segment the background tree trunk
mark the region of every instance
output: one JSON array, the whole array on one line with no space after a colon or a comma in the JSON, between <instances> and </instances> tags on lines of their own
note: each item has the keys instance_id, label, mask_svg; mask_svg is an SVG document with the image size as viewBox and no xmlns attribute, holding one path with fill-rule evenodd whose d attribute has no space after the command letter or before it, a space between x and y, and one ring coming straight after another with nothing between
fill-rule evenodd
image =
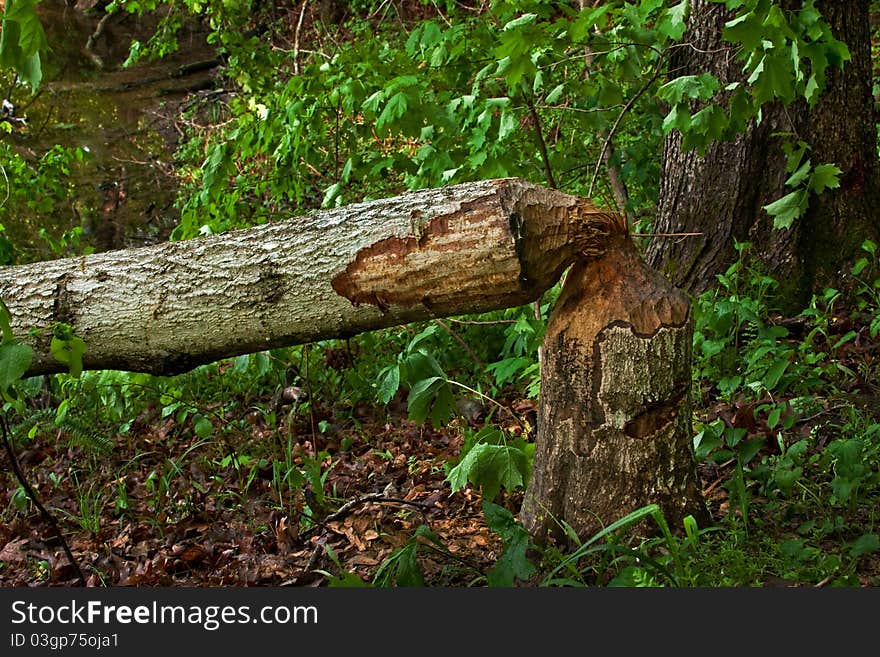
<instances>
[{"instance_id":1,"label":"background tree trunk","mask_svg":"<svg viewBox=\"0 0 880 657\"><path fill-rule=\"evenodd\" d=\"M733 240L748 241L768 272L783 283L782 296L788 298L792 309L799 309L813 291L830 284L840 288L848 266L859 254L862 241L880 237L876 208L880 206L875 118L871 87L871 63L868 0L848 2L822 2L816 3L837 38L847 42L853 59L842 69L829 67L826 90L812 111L802 100L787 108L777 105L765 107L761 124L752 123L746 132L731 143L714 143L703 157L682 150L680 133L675 132L666 137L655 233L702 232L703 236L680 239L655 238L647 249L646 260L676 284L696 294L708 287L736 258ZM809 211L789 229L773 230L772 219L761 207L786 194L784 158L777 132L792 132L812 146L809 156L813 164L834 163L842 170L841 187L810 198ZM676 76L710 71L724 83L743 80L741 67L720 35L724 24L731 16L722 5L702 0L694 0L687 34L695 47L678 49L669 64Z\"/></svg>"},{"instance_id":2,"label":"background tree trunk","mask_svg":"<svg viewBox=\"0 0 880 657\"><path fill-rule=\"evenodd\" d=\"M702 526L709 520L696 473L693 453L690 400L692 328L689 299L641 260L628 238L617 237L601 259L581 261L570 270L550 318L544 341L538 431L534 467L520 516L524 525L536 538L562 537L561 520L569 524L582 539L630 512L651 503L659 504L668 522L679 526L683 517L692 513Z\"/></svg>"},{"instance_id":3,"label":"background tree trunk","mask_svg":"<svg viewBox=\"0 0 880 657\"><path fill-rule=\"evenodd\" d=\"M66 368L50 355L52 328L57 322L67 323L86 344L84 369L120 369L161 374L178 373L220 358L334 337L453 314L477 313L529 303L554 284L576 257L602 255L610 232L625 230L617 216L595 209L589 201L513 179L502 179L409 193L395 198L354 205L217 236L0 269L0 294L11 311L13 332L36 350L29 375L62 371Z\"/></svg>"}]
</instances>

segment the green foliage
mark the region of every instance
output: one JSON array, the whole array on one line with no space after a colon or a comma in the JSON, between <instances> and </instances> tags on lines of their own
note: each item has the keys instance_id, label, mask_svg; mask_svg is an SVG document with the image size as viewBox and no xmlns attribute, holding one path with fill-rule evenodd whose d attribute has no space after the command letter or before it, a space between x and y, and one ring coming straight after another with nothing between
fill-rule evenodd
<instances>
[{"instance_id":1,"label":"green foliage","mask_svg":"<svg viewBox=\"0 0 880 657\"><path fill-rule=\"evenodd\" d=\"M64 323L57 323L53 329L53 334L50 345L50 351L55 359L69 367L71 376L77 378L81 375L83 366L83 356L86 350L86 343L80 338L74 334L71 327Z\"/></svg>"},{"instance_id":2,"label":"green foliage","mask_svg":"<svg viewBox=\"0 0 880 657\"><path fill-rule=\"evenodd\" d=\"M87 486L82 485L76 480L76 500L78 513L73 513L64 509L57 509L64 515L73 520L84 530L95 536L99 534L101 527L101 520L104 506L107 500L103 492L97 484L93 482Z\"/></svg>"},{"instance_id":3,"label":"green foliage","mask_svg":"<svg viewBox=\"0 0 880 657\"><path fill-rule=\"evenodd\" d=\"M11 316L8 308L1 298L0 301L0 399L9 399L9 391L12 385L23 376L29 367L33 356L33 351L30 346L21 344L15 339L11 329Z\"/></svg>"},{"instance_id":4,"label":"green foliage","mask_svg":"<svg viewBox=\"0 0 880 657\"><path fill-rule=\"evenodd\" d=\"M822 377L827 363L827 353L812 351L809 343L797 343L788 339L788 329L769 320L778 284L774 279L762 273L749 256L750 242L736 244L740 257L723 275L718 275L719 286L701 295L697 301L695 315L695 376L697 380L711 381L716 391L725 399L731 399L745 391L754 394L807 391Z\"/></svg>"},{"instance_id":5,"label":"green foliage","mask_svg":"<svg viewBox=\"0 0 880 657\"><path fill-rule=\"evenodd\" d=\"M684 148L704 151L712 141L729 139L741 131L747 122L759 117L762 106L775 100L788 105L801 97L814 106L825 85L827 68L842 67L851 57L846 44L834 38L828 25L823 20L814 0L806 0L799 9L785 10L777 3L766 0L711 0L724 3L735 15L725 25L722 35L723 40L736 46L736 57L743 65L746 82L735 81L723 86L711 73L676 78L662 87L658 95L670 105L663 125L666 132L676 129L682 132Z\"/></svg>"},{"instance_id":6,"label":"green foliage","mask_svg":"<svg viewBox=\"0 0 880 657\"><path fill-rule=\"evenodd\" d=\"M762 207L774 220L774 228L779 229L789 228L795 220L807 211L810 193L820 194L827 189L839 188L839 177L842 172L838 167L832 164L821 164L813 167L810 159L802 161L810 146L801 140L795 144L787 140L783 145L786 156L786 171L792 175L786 180L785 185L796 189L781 198Z\"/></svg>"},{"instance_id":7,"label":"green foliage","mask_svg":"<svg viewBox=\"0 0 880 657\"><path fill-rule=\"evenodd\" d=\"M494 532L500 536L503 542L503 552L487 575L488 584L492 587L511 587L524 582L528 582L537 570L535 566L528 558L529 551L535 548L532 538L522 525L515 519L512 513L505 508L484 500L483 510L487 525Z\"/></svg>"},{"instance_id":8,"label":"green foliage","mask_svg":"<svg viewBox=\"0 0 880 657\"><path fill-rule=\"evenodd\" d=\"M5 192L0 192L5 199L0 205L0 265L78 255L92 251L82 243L89 212L83 209L83 217L77 214L77 204L70 203L74 192L72 176L90 157L89 151L79 147L69 148L57 145L38 156L14 148L7 141L0 144L0 167L2 167ZM54 225L73 225L69 229L61 231L50 227ZM7 229L2 226L8 220ZM32 193L39 188L40 194Z\"/></svg>"},{"instance_id":9,"label":"green foliage","mask_svg":"<svg viewBox=\"0 0 880 657\"><path fill-rule=\"evenodd\" d=\"M420 525L412 537L401 547L394 550L377 569L373 579L373 586L380 587L420 587L425 586L425 579L418 558L419 552L425 550L427 546L444 554L449 555L448 550L439 537L426 525Z\"/></svg>"},{"instance_id":10,"label":"green foliage","mask_svg":"<svg viewBox=\"0 0 880 657\"><path fill-rule=\"evenodd\" d=\"M457 459L447 464L447 480L450 484L453 492L460 490L469 482L480 488L484 500L490 502L498 496L502 489L512 492L525 487L529 478L534 457L535 443L528 443L521 437L509 438L504 431L487 424L480 431L465 430L465 439Z\"/></svg>"},{"instance_id":11,"label":"green foliage","mask_svg":"<svg viewBox=\"0 0 880 657\"><path fill-rule=\"evenodd\" d=\"M853 538L845 529L846 519L874 506L880 485L877 455L880 448L880 423L869 409L855 408L847 389L856 377L874 378L870 369L857 374L839 357L857 336L857 331L835 332L838 290L828 288L802 311L803 337L796 340L770 319L776 282L755 269L748 259L748 245L740 244L741 259L719 278L720 286L697 299L695 338L695 389L727 401L733 407L730 415L695 421L694 449L698 460L707 460L719 467L734 464L727 484L731 505L738 513L731 520L754 534L759 517L752 508L752 501L757 495L781 517L797 518L809 513L826 514L824 521L801 521L798 530L803 536L780 544L779 566L798 578L808 571L845 580L855 563L850 552L871 547L870 532ZM858 284L852 311L869 336L880 306L876 292L879 281L873 242L862 245L867 257L858 259L850 274ZM828 542L833 536L837 542L836 552L817 548L807 541ZM805 421L812 420L812 429L806 433Z\"/></svg>"},{"instance_id":12,"label":"green foliage","mask_svg":"<svg viewBox=\"0 0 880 657\"><path fill-rule=\"evenodd\" d=\"M0 34L0 66L12 68L19 77L31 86L35 92L42 78L41 54L48 49L47 39L36 12L37 0L7 0L4 4L4 10L2 22L2 34Z\"/></svg>"},{"instance_id":13,"label":"green foliage","mask_svg":"<svg viewBox=\"0 0 880 657\"><path fill-rule=\"evenodd\" d=\"M483 178L519 176L546 183L551 175L568 191L585 193L591 182L583 166L583 152L598 158L602 132L616 122L618 109L645 84L645 75L660 65L663 48L678 34L686 2L667 10L660 2L621 7L609 3L581 13L551 2L494 3L488 16L451 15L447 21L432 19L412 25L355 21L346 26L352 37L345 49L303 56L297 64L299 75L290 70L290 62L252 41L223 42L232 61L229 74L247 93L230 100L226 108L230 123L220 134L214 131L186 147L193 154L193 187L185 191L182 219L174 237L183 238L262 222L279 212L331 206L399 191ZM619 124L615 158L631 180L632 203L649 204L654 193L649 162L661 139L659 107L645 94L635 102L643 120ZM219 15L217 35L234 33ZM582 75L586 56L590 75ZM234 168L228 155L237 153Z\"/></svg>"},{"instance_id":14,"label":"green foliage","mask_svg":"<svg viewBox=\"0 0 880 657\"><path fill-rule=\"evenodd\" d=\"M455 403L450 382L438 361L421 343L437 333L436 324L431 324L414 336L403 351L398 356L396 364L387 366L379 372L376 397L380 403L387 404L402 385L410 389L407 401L409 418L418 424L422 424L430 417L432 423L436 428L447 422L453 415Z\"/></svg>"},{"instance_id":15,"label":"green foliage","mask_svg":"<svg viewBox=\"0 0 880 657\"><path fill-rule=\"evenodd\" d=\"M212 95L215 105L193 105L190 132L181 143L182 219L173 236L181 239L261 223L291 214L419 188L490 177L520 176L581 195L591 190L593 165L612 130L614 158L630 189L630 211L650 209L656 194L660 140L673 129L682 133L686 147L702 151L715 140L732 138L770 102L817 101L829 68L842 66L850 57L845 45L833 38L811 0L792 12L765 0L727 0L734 15L723 35L747 70L747 81L727 85L708 73L662 80L671 51L687 41L688 2L595 3L581 11L550 1L494 2L475 17L447 3L447 15L414 23L356 20L340 28L315 26L313 45L293 57L251 31L275 11L246 2L185 1L171 5L150 0L110 5L133 13L169 9L154 39L132 47L130 62L171 52L188 13L205 18L225 62L227 95ZM534 581L546 586L659 586L761 583L772 572L806 581L850 582L855 562L880 550L873 522L857 524L877 505L880 426L869 410L839 405L856 366L835 356L880 333L880 281L876 270L877 246L866 241L863 256L847 276L856 286L855 305L869 329L835 332L833 310L841 295L830 288L804 310L805 337L796 340L772 313L779 285L748 260L749 244L738 244L741 257L696 304L694 399L703 411L719 404L741 416L709 412L696 420L696 458L722 473L731 511L721 527L699 528L691 517L674 536L656 505L639 509L583 541L561 523L572 549L534 545L510 509L492 503L504 494L508 505L528 482L535 444L487 421L480 430L462 429L465 444L444 472L453 493L470 484L480 490L486 524L502 541L501 557L471 581L506 587ZM78 486L76 523L97 535L101 509L112 501L115 515L132 513L125 473L143 460L147 476L132 495L147 497L156 527L197 514L202 500L250 509L262 492L301 529L315 529L336 494L326 483L335 461L328 451L302 452L301 439L322 440L331 422L359 428L351 408L360 400L389 406L404 393L409 420L442 428L455 416L457 396L468 393L490 401L520 394L537 399L540 381L537 355L556 288L542 298L538 319L531 305L475 318L498 325L456 328L487 366L481 369L437 323L357 337L349 364L332 368L323 361L339 342L247 355L170 378L118 372L81 372L85 344L62 325L54 328L51 352L72 371L45 381L20 381L32 358L31 349L13 339L8 309L0 303L0 391L8 409L35 411L14 430L20 442L53 431L90 455L111 456L118 437L132 439L141 417L189 444L183 454L141 453L108 486ZM88 156L84 150L56 148L36 159L7 147L0 153L10 196L0 207L0 265L80 252L87 223L63 231L43 230L39 247L21 240L19 229L68 210L69 174ZM764 207L778 228L787 228L806 211L810 196L838 186L841 172L833 163L812 164L807 143L781 134L790 193ZM426 524L378 567L373 586L422 586L428 582L424 558L458 559ZM34 2L7 3L0 63L17 67L32 87L39 81L36 26L25 18ZM266 403L266 392L309 381L310 397L285 409ZM337 574L323 571L332 586L364 586L327 546ZM623 536L645 523L660 534L634 543ZM25 512L27 497L22 489L11 493L9 503ZM763 505L776 515L780 527L762 527ZM345 434L341 449L357 450L358 433ZM607 182L600 178L593 196L608 196ZM62 486L65 475L53 473L52 486ZM340 34L347 35L344 47L332 46ZM207 458L207 445L221 446Z\"/></svg>"},{"instance_id":16,"label":"green foliage","mask_svg":"<svg viewBox=\"0 0 880 657\"><path fill-rule=\"evenodd\" d=\"M692 584L692 575L686 555L694 557L703 551L701 536L717 528L699 529L692 516L684 519L684 538L679 538L672 533L658 506L651 504L635 510L582 541L568 526L564 526L567 537L574 547L569 551L560 551L555 548L545 550L543 558L546 568L542 575L540 586L586 586L597 580L612 586L678 586ZM634 526L652 519L660 531L659 537L645 540L637 547L630 546L625 538Z\"/></svg>"}]
</instances>

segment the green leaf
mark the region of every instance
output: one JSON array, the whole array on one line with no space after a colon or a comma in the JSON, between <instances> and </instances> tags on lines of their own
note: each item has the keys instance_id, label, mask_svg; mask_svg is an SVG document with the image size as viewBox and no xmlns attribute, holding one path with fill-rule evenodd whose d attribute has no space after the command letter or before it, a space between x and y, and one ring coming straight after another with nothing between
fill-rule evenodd
<instances>
[{"instance_id":1,"label":"green leaf","mask_svg":"<svg viewBox=\"0 0 880 657\"><path fill-rule=\"evenodd\" d=\"M689 0L686 0L668 9L658 26L658 31L666 37L675 41L679 41L686 30L687 26L686 20L689 13L690 5Z\"/></svg>"},{"instance_id":2,"label":"green leaf","mask_svg":"<svg viewBox=\"0 0 880 657\"><path fill-rule=\"evenodd\" d=\"M434 376L417 381L410 390L408 398L408 413L409 419L417 424L423 424L429 416L434 427L440 427L451 419L455 404L451 389L444 377Z\"/></svg>"},{"instance_id":3,"label":"green leaf","mask_svg":"<svg viewBox=\"0 0 880 657\"><path fill-rule=\"evenodd\" d=\"M80 338L69 332L69 326L66 331L60 332L57 327L50 344L50 351L55 358L63 364L67 365L70 373L74 378L78 378L82 372L83 366L83 362L82 358L87 348L85 342ZM63 333L63 337L58 336Z\"/></svg>"},{"instance_id":4,"label":"green leaf","mask_svg":"<svg viewBox=\"0 0 880 657\"><path fill-rule=\"evenodd\" d=\"M500 142L515 132L517 126L517 122L513 113L503 110L499 122L499 127L497 140Z\"/></svg>"},{"instance_id":5,"label":"green leaf","mask_svg":"<svg viewBox=\"0 0 880 657\"><path fill-rule=\"evenodd\" d=\"M727 116L719 106L711 104L705 107L692 116L689 131L694 134L702 135L708 140L715 140L721 138L729 124Z\"/></svg>"},{"instance_id":6,"label":"green leaf","mask_svg":"<svg viewBox=\"0 0 880 657\"><path fill-rule=\"evenodd\" d=\"M711 452L722 445L722 440L717 434L709 429L705 429L696 434L693 440L695 452L695 457L697 461L701 461L707 458Z\"/></svg>"},{"instance_id":7,"label":"green leaf","mask_svg":"<svg viewBox=\"0 0 880 657\"><path fill-rule=\"evenodd\" d=\"M513 29L529 24L535 21L537 15L533 13L526 13L519 17L510 21L503 26L503 31L507 31Z\"/></svg>"},{"instance_id":8,"label":"green leaf","mask_svg":"<svg viewBox=\"0 0 880 657\"><path fill-rule=\"evenodd\" d=\"M768 427L771 429L775 428L778 424L781 416L782 410L781 406L777 405L771 411L768 415L767 420Z\"/></svg>"},{"instance_id":9,"label":"green leaf","mask_svg":"<svg viewBox=\"0 0 880 657\"><path fill-rule=\"evenodd\" d=\"M377 396L377 400L383 404L388 404L397 392L400 384L400 365L392 365L381 379L378 389Z\"/></svg>"},{"instance_id":10,"label":"green leaf","mask_svg":"<svg viewBox=\"0 0 880 657\"><path fill-rule=\"evenodd\" d=\"M723 396L728 397L739 388L743 380L741 376L734 375L732 376L727 376L723 377L718 381L717 386L719 391Z\"/></svg>"},{"instance_id":11,"label":"green leaf","mask_svg":"<svg viewBox=\"0 0 880 657\"><path fill-rule=\"evenodd\" d=\"M434 398L437 390L443 381L442 377L434 376L418 381L411 389L408 398L408 409L409 419L415 423L420 424L424 422L428 415L430 405Z\"/></svg>"},{"instance_id":12,"label":"green leaf","mask_svg":"<svg viewBox=\"0 0 880 657\"><path fill-rule=\"evenodd\" d=\"M11 327L11 314L8 308L0 297L0 343L10 343L14 342L14 336Z\"/></svg>"},{"instance_id":13,"label":"green leaf","mask_svg":"<svg viewBox=\"0 0 880 657\"><path fill-rule=\"evenodd\" d=\"M811 167L811 160L807 159L785 182L785 185L792 187L796 187L809 178Z\"/></svg>"},{"instance_id":14,"label":"green leaf","mask_svg":"<svg viewBox=\"0 0 880 657\"><path fill-rule=\"evenodd\" d=\"M756 17L755 13L750 11L727 22L724 27L722 34L723 39L729 42L742 44L744 52L751 52L755 50L763 38L763 32L760 20Z\"/></svg>"},{"instance_id":15,"label":"green leaf","mask_svg":"<svg viewBox=\"0 0 880 657\"><path fill-rule=\"evenodd\" d=\"M862 535L851 544L849 552L851 557L857 558L880 550L880 537L876 534L872 533L868 533Z\"/></svg>"},{"instance_id":16,"label":"green leaf","mask_svg":"<svg viewBox=\"0 0 880 657\"><path fill-rule=\"evenodd\" d=\"M502 487L511 491L518 487L524 486L529 467L526 453L520 448L515 446L480 443L474 446L456 466L450 470L447 478L454 492L464 487L468 481L481 488L484 499L491 501L497 496Z\"/></svg>"},{"instance_id":17,"label":"green leaf","mask_svg":"<svg viewBox=\"0 0 880 657\"><path fill-rule=\"evenodd\" d=\"M221 188L225 187L228 181L228 176L234 161L232 154L232 145L228 142L222 142L213 145L202 166L203 171L202 180L202 198L206 202L215 197Z\"/></svg>"},{"instance_id":18,"label":"green leaf","mask_svg":"<svg viewBox=\"0 0 880 657\"><path fill-rule=\"evenodd\" d=\"M206 438L213 434L213 426L210 420L203 416L195 420L194 431L200 437Z\"/></svg>"},{"instance_id":19,"label":"green leaf","mask_svg":"<svg viewBox=\"0 0 880 657\"><path fill-rule=\"evenodd\" d=\"M376 122L376 129L381 133L391 123L405 114L408 106L407 95L403 92L398 92L389 98Z\"/></svg>"},{"instance_id":20,"label":"green leaf","mask_svg":"<svg viewBox=\"0 0 880 657\"><path fill-rule=\"evenodd\" d=\"M564 90L564 84L559 84L550 91L545 98L545 102L548 104L552 104L559 100Z\"/></svg>"},{"instance_id":21,"label":"green leaf","mask_svg":"<svg viewBox=\"0 0 880 657\"><path fill-rule=\"evenodd\" d=\"M516 375L521 373L527 366L531 364L531 359L524 357L512 357L491 364L486 367L486 372L494 372L496 385L500 386L508 381L516 378Z\"/></svg>"},{"instance_id":22,"label":"green leaf","mask_svg":"<svg viewBox=\"0 0 880 657\"><path fill-rule=\"evenodd\" d=\"M663 120L662 127L664 134L671 132L674 128L684 133L690 129L691 115L686 106L682 105L674 105Z\"/></svg>"},{"instance_id":23,"label":"green leaf","mask_svg":"<svg viewBox=\"0 0 880 657\"><path fill-rule=\"evenodd\" d=\"M803 469L800 467L785 467L779 466L774 473L774 480L777 485L786 495L790 494L794 486L803 474Z\"/></svg>"},{"instance_id":24,"label":"green leaf","mask_svg":"<svg viewBox=\"0 0 880 657\"><path fill-rule=\"evenodd\" d=\"M342 183L336 182L327 187L322 198L321 207L324 208L330 207L333 202L339 195L342 189Z\"/></svg>"},{"instance_id":25,"label":"green leaf","mask_svg":"<svg viewBox=\"0 0 880 657\"><path fill-rule=\"evenodd\" d=\"M692 99L707 100L713 96L720 86L719 80L707 72L700 75L689 75L679 77L661 86L657 92L658 97L670 104L678 104L684 99Z\"/></svg>"},{"instance_id":26,"label":"green leaf","mask_svg":"<svg viewBox=\"0 0 880 657\"><path fill-rule=\"evenodd\" d=\"M426 525L420 525L414 534L404 546L393 551L379 567L374 575L373 584L379 587L402 586L424 586L425 584L421 568L417 560L417 555L420 548L426 541L433 544L437 550L448 555L450 554L448 550L437 535Z\"/></svg>"},{"instance_id":27,"label":"green leaf","mask_svg":"<svg viewBox=\"0 0 880 657\"><path fill-rule=\"evenodd\" d=\"M33 354L31 347L24 345L7 342L0 345L0 392L5 392L15 381L20 379L29 368Z\"/></svg>"},{"instance_id":28,"label":"green leaf","mask_svg":"<svg viewBox=\"0 0 880 657\"><path fill-rule=\"evenodd\" d=\"M790 193L770 204L763 206L763 208L768 214L774 218L773 224L775 229L782 229L789 228L796 219L804 214L808 206L808 193L806 189L799 189Z\"/></svg>"},{"instance_id":29,"label":"green leaf","mask_svg":"<svg viewBox=\"0 0 880 657\"><path fill-rule=\"evenodd\" d=\"M747 434L747 429L740 427L726 427L724 430L724 439L727 446L731 448L736 447Z\"/></svg>"},{"instance_id":30,"label":"green leaf","mask_svg":"<svg viewBox=\"0 0 880 657\"><path fill-rule=\"evenodd\" d=\"M511 512L500 506L484 500L483 509L487 525L490 529L501 537L504 547L504 551L487 575L489 587L511 587L516 585L517 580L526 581L534 575L536 568L527 558L527 554L532 545L530 535L521 524L517 522Z\"/></svg>"},{"instance_id":31,"label":"green leaf","mask_svg":"<svg viewBox=\"0 0 880 657\"><path fill-rule=\"evenodd\" d=\"M423 587L425 584L423 575L417 559L418 541L410 540L402 547L392 552L376 571L373 582L374 586L383 587L397 586L402 587Z\"/></svg>"},{"instance_id":32,"label":"green leaf","mask_svg":"<svg viewBox=\"0 0 880 657\"><path fill-rule=\"evenodd\" d=\"M335 575L325 570L317 570L314 572L324 575L327 579L329 588L362 588L369 586L360 576L353 572L345 570L342 570L339 575Z\"/></svg>"},{"instance_id":33,"label":"green leaf","mask_svg":"<svg viewBox=\"0 0 880 657\"><path fill-rule=\"evenodd\" d=\"M788 359L783 358L775 361L767 371L762 380L764 387L769 391L774 391L782 376L790 364Z\"/></svg>"},{"instance_id":34,"label":"green leaf","mask_svg":"<svg viewBox=\"0 0 880 657\"><path fill-rule=\"evenodd\" d=\"M36 13L37 0L6 0L0 39L0 65L11 68L35 90L40 83L42 76L40 53L48 49L48 43L40 21Z\"/></svg>"},{"instance_id":35,"label":"green leaf","mask_svg":"<svg viewBox=\"0 0 880 657\"><path fill-rule=\"evenodd\" d=\"M789 60L785 57L771 52L764 55L749 77L748 82L753 85L753 95L757 104L762 105L767 102L778 99L787 104L795 99L794 73Z\"/></svg>"},{"instance_id":36,"label":"green leaf","mask_svg":"<svg viewBox=\"0 0 880 657\"><path fill-rule=\"evenodd\" d=\"M811 191L817 194L822 193L825 189L838 188L840 187L839 177L842 172L840 168L832 164L820 164L814 168L812 177L809 186Z\"/></svg>"},{"instance_id":37,"label":"green leaf","mask_svg":"<svg viewBox=\"0 0 880 657\"><path fill-rule=\"evenodd\" d=\"M755 456L759 452L765 441L765 437L761 437L742 441L737 446L736 450L740 463L744 465L749 463Z\"/></svg>"}]
</instances>

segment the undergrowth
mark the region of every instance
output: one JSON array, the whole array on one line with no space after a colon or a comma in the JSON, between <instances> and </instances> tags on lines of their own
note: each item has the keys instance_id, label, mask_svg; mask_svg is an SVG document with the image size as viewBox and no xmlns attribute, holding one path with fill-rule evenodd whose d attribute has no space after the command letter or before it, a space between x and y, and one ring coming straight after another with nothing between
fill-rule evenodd
<instances>
[{"instance_id":1,"label":"undergrowth","mask_svg":"<svg viewBox=\"0 0 880 657\"><path fill-rule=\"evenodd\" d=\"M777 282L754 267L747 244L739 244L740 257L709 291L694 300L694 450L714 524L702 528L689 516L681 527L669 527L656 505L639 509L585 540L568 531L569 547L535 544L516 517L533 459L539 375L536 355L553 292L536 320L531 307L388 330L345 341L332 341L242 356L169 377L107 371L26 379L9 386L3 408L14 448L40 470L38 488L67 531L98 539L121 527L162 537L175 527L216 517L249 517L254 535L278 534L280 524L290 541L316 536L354 497L399 500L402 531L373 568L357 574L335 549L318 541L314 573L331 585L414 586L455 583L460 586L594 586L877 585L879 540L877 525L880 435L876 351L880 322L880 284L875 244L864 244L865 257L851 270L857 292L846 307L838 290L824 290L796 317L782 317L772 308ZM496 546L495 557L474 564L450 547L417 505L395 486L433 477L450 502L463 494L477 505ZM377 433L394 434L392 427L443 438L453 447L428 463L410 451L403 460L398 436L384 441ZM36 513L25 491L7 479L8 503L1 515L7 524ZM374 485L352 495L342 473L370 462ZM378 476L378 462L408 474L408 481ZM72 460L40 460L31 454L62 449ZM32 577L53 579L42 559L31 564ZM640 538L628 530L647 521L656 531Z\"/></svg>"}]
</instances>

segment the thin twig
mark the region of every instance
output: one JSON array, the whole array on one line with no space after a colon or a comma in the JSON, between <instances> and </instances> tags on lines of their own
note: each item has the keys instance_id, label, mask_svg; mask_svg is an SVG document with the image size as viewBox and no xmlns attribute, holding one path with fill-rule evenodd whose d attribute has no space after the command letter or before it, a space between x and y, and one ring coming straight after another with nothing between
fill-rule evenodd
<instances>
[{"instance_id":1,"label":"thin twig","mask_svg":"<svg viewBox=\"0 0 880 657\"><path fill-rule=\"evenodd\" d=\"M105 65L102 58L94 52L94 47L96 42L102 35L107 22L113 14L106 13L99 21L93 33L88 38L84 49L90 58L96 65L100 69L104 69Z\"/></svg>"},{"instance_id":2,"label":"thin twig","mask_svg":"<svg viewBox=\"0 0 880 657\"><path fill-rule=\"evenodd\" d=\"M503 404L495 399L468 386L452 379L446 379L446 383L459 387L489 402L506 411L515 419L519 422L524 431L531 425L520 416L511 408Z\"/></svg>"},{"instance_id":3,"label":"thin twig","mask_svg":"<svg viewBox=\"0 0 880 657\"><path fill-rule=\"evenodd\" d=\"M822 416L822 415L846 408L849 406L846 404L841 404L839 405L835 405L821 411L811 416L799 419L797 422L801 424L814 420Z\"/></svg>"},{"instance_id":4,"label":"thin twig","mask_svg":"<svg viewBox=\"0 0 880 657\"><path fill-rule=\"evenodd\" d=\"M684 237L701 236L705 233L699 232L683 232L681 233L632 233L630 237Z\"/></svg>"},{"instance_id":5,"label":"thin twig","mask_svg":"<svg viewBox=\"0 0 880 657\"><path fill-rule=\"evenodd\" d=\"M485 364L467 343L458 335L443 321L439 319L432 320L437 324L453 338L457 342L464 348L480 369L485 369Z\"/></svg>"},{"instance_id":6,"label":"thin twig","mask_svg":"<svg viewBox=\"0 0 880 657\"><path fill-rule=\"evenodd\" d=\"M833 575L829 575L815 585L814 588L822 588L826 586L828 584L834 579L834 575L832 574Z\"/></svg>"},{"instance_id":7,"label":"thin twig","mask_svg":"<svg viewBox=\"0 0 880 657\"><path fill-rule=\"evenodd\" d=\"M12 469L19 483L25 491L28 497L32 502L52 529L58 539L69 562L76 572L80 585L85 586L86 579L78 563L74 557L66 540L54 517L45 509L34 491L25 478L9 438L6 417L0 414L0 430L2 434L5 449L11 463Z\"/></svg>"},{"instance_id":8,"label":"thin twig","mask_svg":"<svg viewBox=\"0 0 880 657\"><path fill-rule=\"evenodd\" d=\"M510 319L490 320L485 321L469 320L461 320L450 318L449 317L448 321L459 324L468 325L486 325L509 324L515 324L517 320Z\"/></svg>"},{"instance_id":9,"label":"thin twig","mask_svg":"<svg viewBox=\"0 0 880 657\"><path fill-rule=\"evenodd\" d=\"M543 134L541 121L533 102L530 97L528 100L528 107L535 125L536 137L537 135L539 149L544 167L547 180L549 186L554 189L557 187L551 167L545 140Z\"/></svg>"},{"instance_id":10,"label":"thin twig","mask_svg":"<svg viewBox=\"0 0 880 657\"><path fill-rule=\"evenodd\" d=\"M369 503L381 503L398 504L412 506L418 508L424 514L427 507L424 503L397 498L386 497L383 493L375 493L362 496L349 501L344 504L336 511L323 518L325 523L341 519L350 513L352 509L359 505Z\"/></svg>"},{"instance_id":11,"label":"thin twig","mask_svg":"<svg viewBox=\"0 0 880 657\"><path fill-rule=\"evenodd\" d=\"M590 114L594 113L611 111L615 109L624 108L623 104L612 105L592 108L583 108L566 105L535 105L535 109L540 109L577 112Z\"/></svg>"},{"instance_id":12,"label":"thin twig","mask_svg":"<svg viewBox=\"0 0 880 657\"><path fill-rule=\"evenodd\" d=\"M308 4L308 0L303 0L294 36L293 52L292 55L294 74L298 76L300 72L298 59L300 35L304 19L305 11Z\"/></svg>"},{"instance_id":13,"label":"thin twig","mask_svg":"<svg viewBox=\"0 0 880 657\"><path fill-rule=\"evenodd\" d=\"M322 535L318 539L307 564L301 573L296 577L291 580L281 583L282 586L298 585L305 576L316 569L324 553L324 547L326 543L326 538Z\"/></svg>"},{"instance_id":14,"label":"thin twig","mask_svg":"<svg viewBox=\"0 0 880 657\"><path fill-rule=\"evenodd\" d=\"M596 164L587 195L587 197L592 197L593 192L602 164L604 160L606 151L610 144L622 119L629 110L633 107L636 102L650 87L660 75L662 70L660 65L663 60L662 56L658 61L654 72L647 82L636 92L624 106L612 126L605 139Z\"/></svg>"}]
</instances>

